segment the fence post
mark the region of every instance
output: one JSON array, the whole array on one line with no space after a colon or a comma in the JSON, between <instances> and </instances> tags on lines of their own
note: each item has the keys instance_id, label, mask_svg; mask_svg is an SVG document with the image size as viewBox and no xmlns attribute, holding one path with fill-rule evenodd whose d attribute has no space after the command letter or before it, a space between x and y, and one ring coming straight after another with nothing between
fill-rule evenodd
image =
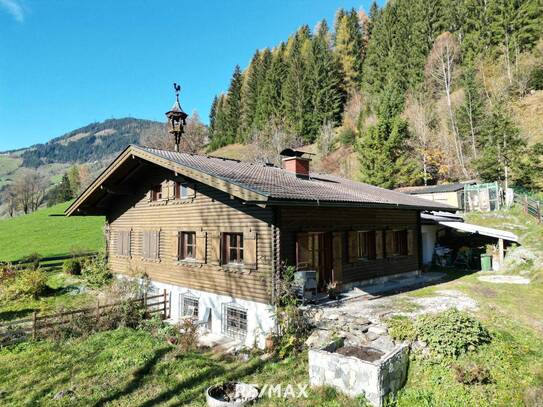
<instances>
[{"instance_id":1,"label":"fence post","mask_svg":"<svg viewBox=\"0 0 543 407\"><path fill-rule=\"evenodd\" d=\"M165 288L163 291L163 311L164 319L168 318L167 317L167 292Z\"/></svg>"},{"instance_id":2,"label":"fence post","mask_svg":"<svg viewBox=\"0 0 543 407\"><path fill-rule=\"evenodd\" d=\"M145 291L143 297L143 304L144 312L147 313L147 291Z\"/></svg>"},{"instance_id":3,"label":"fence post","mask_svg":"<svg viewBox=\"0 0 543 407\"><path fill-rule=\"evenodd\" d=\"M36 339L37 329L37 313L35 310L32 315L32 339L34 340Z\"/></svg>"},{"instance_id":4,"label":"fence post","mask_svg":"<svg viewBox=\"0 0 543 407\"><path fill-rule=\"evenodd\" d=\"M528 214L528 197L526 193L524 196L524 210L525 214Z\"/></svg>"},{"instance_id":5,"label":"fence post","mask_svg":"<svg viewBox=\"0 0 543 407\"><path fill-rule=\"evenodd\" d=\"M536 205L537 221L539 223L541 223L542 219L541 218L541 214L540 201L536 201Z\"/></svg>"},{"instance_id":6,"label":"fence post","mask_svg":"<svg viewBox=\"0 0 543 407\"><path fill-rule=\"evenodd\" d=\"M97 323L99 322L100 318L100 305L99 300L97 300L96 305L96 319Z\"/></svg>"}]
</instances>

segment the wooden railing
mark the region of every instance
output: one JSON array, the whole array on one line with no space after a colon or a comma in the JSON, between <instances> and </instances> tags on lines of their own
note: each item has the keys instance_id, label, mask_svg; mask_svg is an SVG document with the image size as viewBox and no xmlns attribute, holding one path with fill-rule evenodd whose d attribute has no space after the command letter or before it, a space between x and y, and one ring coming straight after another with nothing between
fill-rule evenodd
<instances>
[{"instance_id":1,"label":"wooden railing","mask_svg":"<svg viewBox=\"0 0 543 407\"><path fill-rule=\"evenodd\" d=\"M539 224L543 221L541 209L542 203L539 201L529 198L526 194L522 195L515 193L514 197L514 201L523 207L525 213L535 218Z\"/></svg>"},{"instance_id":2,"label":"wooden railing","mask_svg":"<svg viewBox=\"0 0 543 407\"><path fill-rule=\"evenodd\" d=\"M112 308L121 305L129 303L136 304L140 304L148 317L159 312L164 320L170 316L170 303L168 294L165 289L162 294L150 295L144 294L142 297L125 301L101 304L98 301L95 306L61 312L45 315L40 315L35 310L31 317L22 319L0 322L0 347L15 344L30 339L37 339L45 330L70 324L76 317L81 316L94 318L97 326L101 318L105 317Z\"/></svg>"}]
</instances>

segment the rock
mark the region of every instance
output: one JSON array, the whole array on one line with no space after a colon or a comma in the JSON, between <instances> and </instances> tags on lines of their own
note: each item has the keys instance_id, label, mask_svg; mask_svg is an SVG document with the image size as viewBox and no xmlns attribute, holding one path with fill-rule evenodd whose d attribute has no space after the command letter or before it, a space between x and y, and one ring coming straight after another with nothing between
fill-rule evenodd
<instances>
[{"instance_id":1,"label":"rock","mask_svg":"<svg viewBox=\"0 0 543 407\"><path fill-rule=\"evenodd\" d=\"M369 330L365 335L368 341L373 341L380 337L381 336L373 332L369 332Z\"/></svg>"},{"instance_id":2,"label":"rock","mask_svg":"<svg viewBox=\"0 0 543 407\"><path fill-rule=\"evenodd\" d=\"M381 336L371 342L370 346L374 347L386 353L392 351L396 347L394 343L390 337L386 336Z\"/></svg>"},{"instance_id":3,"label":"rock","mask_svg":"<svg viewBox=\"0 0 543 407\"><path fill-rule=\"evenodd\" d=\"M259 358L260 360L265 362L266 361L270 360L273 356L273 353L264 353L266 354L262 354Z\"/></svg>"},{"instance_id":4,"label":"rock","mask_svg":"<svg viewBox=\"0 0 543 407\"><path fill-rule=\"evenodd\" d=\"M309 348L320 348L328 344L333 341L333 336L332 331L326 330L316 329L318 330L313 331L311 335L307 339L304 344Z\"/></svg>"},{"instance_id":5,"label":"rock","mask_svg":"<svg viewBox=\"0 0 543 407\"><path fill-rule=\"evenodd\" d=\"M339 319L339 315L334 313L332 313L330 314L325 317L329 320L337 320Z\"/></svg>"},{"instance_id":6,"label":"rock","mask_svg":"<svg viewBox=\"0 0 543 407\"><path fill-rule=\"evenodd\" d=\"M63 390L56 393L53 398L55 400L59 400L65 397L74 395L74 393L72 390L68 389L69 390Z\"/></svg>"},{"instance_id":7,"label":"rock","mask_svg":"<svg viewBox=\"0 0 543 407\"><path fill-rule=\"evenodd\" d=\"M350 333L345 335L344 346L362 346L366 345L368 341L366 337L363 333L359 334L352 334Z\"/></svg>"},{"instance_id":8,"label":"rock","mask_svg":"<svg viewBox=\"0 0 543 407\"><path fill-rule=\"evenodd\" d=\"M388 332L387 328L383 326L379 325L372 325L368 327L368 332L374 333L378 335L386 335Z\"/></svg>"}]
</instances>

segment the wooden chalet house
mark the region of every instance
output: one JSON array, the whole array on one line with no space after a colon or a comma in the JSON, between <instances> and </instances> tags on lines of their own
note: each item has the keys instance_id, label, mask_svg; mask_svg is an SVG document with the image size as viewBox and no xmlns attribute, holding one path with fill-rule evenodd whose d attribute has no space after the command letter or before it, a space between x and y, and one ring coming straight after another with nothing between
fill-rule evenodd
<instances>
[{"instance_id":1,"label":"wooden chalet house","mask_svg":"<svg viewBox=\"0 0 543 407\"><path fill-rule=\"evenodd\" d=\"M324 288L328 282L338 281L344 289L368 280L421 270L420 210L455 210L449 206L330 175L313 173L309 169L310 160L297 154L283 159L283 169L268 165L133 146L125 149L74 202L66 211L67 215L106 215L107 255L113 273L145 272L157 289L167 289L171 294L171 318L177 319L188 313L205 319L211 332L242 338L248 346L264 344L264 337L275 328L273 316L274 289L273 275L282 264L296 265L302 268L317 270L319 287Z\"/></svg>"}]
</instances>

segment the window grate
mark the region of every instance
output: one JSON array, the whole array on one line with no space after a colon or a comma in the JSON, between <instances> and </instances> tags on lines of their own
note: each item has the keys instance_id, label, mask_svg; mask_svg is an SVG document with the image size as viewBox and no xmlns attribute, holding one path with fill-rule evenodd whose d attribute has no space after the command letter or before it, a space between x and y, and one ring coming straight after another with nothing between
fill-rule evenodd
<instances>
[{"instance_id":1,"label":"window grate","mask_svg":"<svg viewBox=\"0 0 543 407\"><path fill-rule=\"evenodd\" d=\"M195 318L199 318L199 302L198 298L192 296L187 294L181 295L182 312L182 316L190 316Z\"/></svg>"},{"instance_id":2,"label":"window grate","mask_svg":"<svg viewBox=\"0 0 543 407\"><path fill-rule=\"evenodd\" d=\"M231 304L223 304L222 309L222 333L230 337L242 339L246 337L247 333L247 310L239 306Z\"/></svg>"}]
</instances>

